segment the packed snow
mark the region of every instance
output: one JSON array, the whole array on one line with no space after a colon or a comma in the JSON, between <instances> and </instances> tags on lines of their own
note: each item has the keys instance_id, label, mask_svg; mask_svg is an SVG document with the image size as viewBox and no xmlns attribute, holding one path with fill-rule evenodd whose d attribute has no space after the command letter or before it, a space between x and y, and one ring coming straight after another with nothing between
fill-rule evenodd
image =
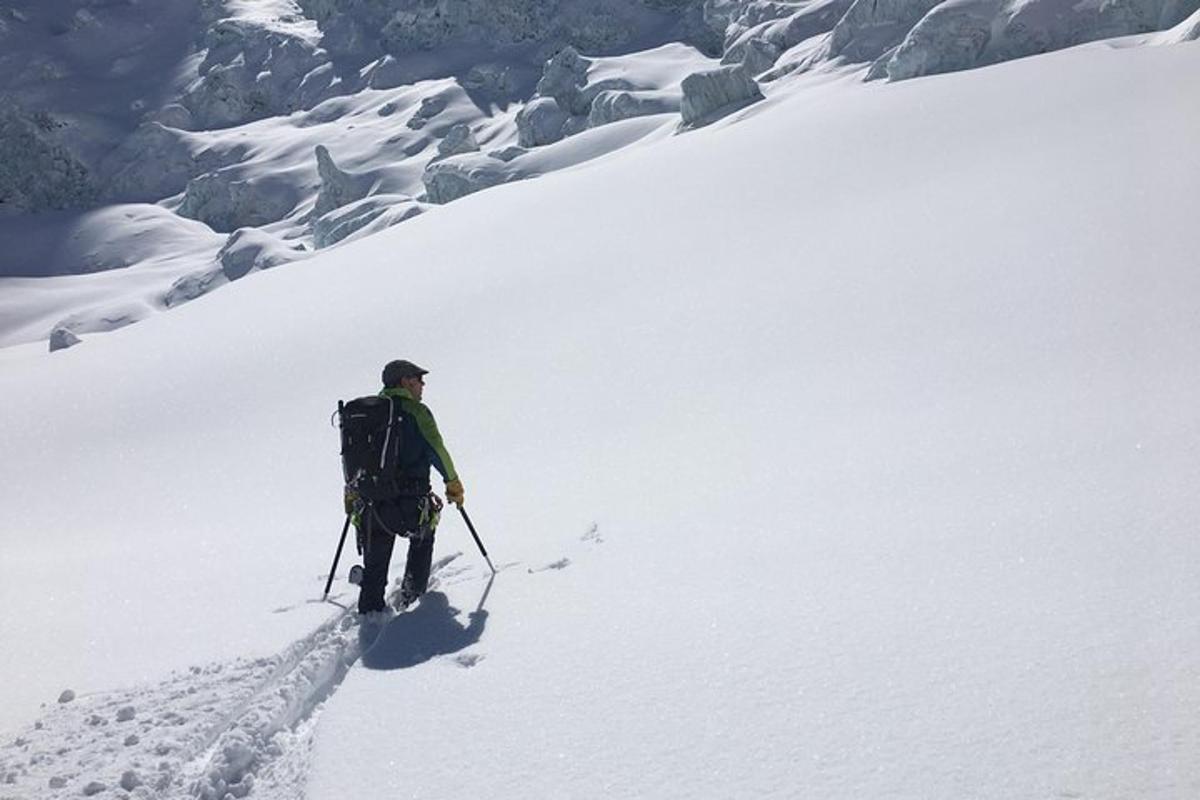
<instances>
[{"instance_id":1,"label":"packed snow","mask_svg":"<svg viewBox=\"0 0 1200 800\"><path fill-rule=\"evenodd\" d=\"M481 71L474 56L449 70L396 26L365 27L339 1L198 3L195 33L318 62L364 42L363 87L334 74L324 99L281 116L273 106L304 94L286 83L265 107L223 129L91 119L90 145L120 128L212 162L166 196L5 216L0 257L38 262L0 281L0 385L9 409L0 421L0 798L461 797L1192 798L1200 795L1199 559L1200 281L1192 232L1200 207L1196 15L1161 30L917 80L863 81L877 67L828 54L833 3L704 3L704 19L727 26L719 53L697 32L689 3L649 3L629 28L588 28L614 51L531 52ZM430 368L426 395L466 484L467 507L499 571L493 575L458 514L448 509L439 528L431 590L410 610L358 617L346 571L359 559L349 543L326 601L321 597L343 520L337 434L329 422L337 400L377 391L382 364L400 356ZM441 29L411 10L414 31L464 53L487 44L488 4L471 2ZM58 13L57 48L93 24L67 1L3 9L1 37ZM962 4L952 0L909 24L910 8L870 32L896 47ZM563 115L550 143L520 145L521 113L552 103ZM711 98L748 85L761 91L684 123L689 79ZM199 50L160 97L203 98ZM529 94L483 112L474 97L518 84ZM238 215L263 212L256 195L295 206L263 225ZM95 35L79 53L91 66L119 56ZM428 177L440 173L451 194L476 181L444 206L429 199ZM385 159L384 134L413 153ZM208 72L241 62L210 51ZM508 20L501 34L517 38L529 20ZM165 167L129 179L176 180ZM125 6L96 4L94 20Z\"/></svg>"}]
</instances>

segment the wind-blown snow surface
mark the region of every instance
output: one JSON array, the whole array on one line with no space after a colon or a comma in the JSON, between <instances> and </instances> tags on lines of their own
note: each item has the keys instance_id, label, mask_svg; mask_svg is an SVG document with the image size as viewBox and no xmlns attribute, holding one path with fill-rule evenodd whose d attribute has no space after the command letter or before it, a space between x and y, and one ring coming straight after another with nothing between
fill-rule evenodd
<instances>
[{"instance_id":1,"label":"wind-blown snow surface","mask_svg":"<svg viewBox=\"0 0 1200 800\"><path fill-rule=\"evenodd\" d=\"M1194 797L1200 794L1198 514L1200 290L1192 232L1197 213L1200 48L1186 45L1133 49L1094 45L977 71L882 87L854 79L801 82L725 124L637 145L590 165L466 198L448 208L48 357L39 344L0 350L2 519L0 723L11 732L0 752L3 797L113 796L396 797ZM402 355L432 368L427 393L466 481L468 506L501 571L492 584L455 514L442 522L438 588L370 640L338 609L316 603L341 520L335 434L326 424L336 399L372 390L381 363Z\"/></svg>"}]
</instances>

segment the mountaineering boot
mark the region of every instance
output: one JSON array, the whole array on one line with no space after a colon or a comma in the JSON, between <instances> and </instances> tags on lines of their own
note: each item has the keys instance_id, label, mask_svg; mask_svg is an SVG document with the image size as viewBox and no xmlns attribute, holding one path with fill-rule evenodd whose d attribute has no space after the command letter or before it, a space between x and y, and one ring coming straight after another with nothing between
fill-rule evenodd
<instances>
[{"instance_id":1,"label":"mountaineering boot","mask_svg":"<svg viewBox=\"0 0 1200 800\"><path fill-rule=\"evenodd\" d=\"M401 592L400 604L404 608L409 606L427 590L431 571L434 536L431 531L420 535L410 536L408 554Z\"/></svg>"}]
</instances>

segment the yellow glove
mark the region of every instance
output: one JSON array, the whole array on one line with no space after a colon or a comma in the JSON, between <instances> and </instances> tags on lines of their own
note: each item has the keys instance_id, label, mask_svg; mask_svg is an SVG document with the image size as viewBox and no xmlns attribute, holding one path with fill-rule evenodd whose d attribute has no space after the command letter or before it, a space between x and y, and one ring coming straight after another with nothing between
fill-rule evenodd
<instances>
[{"instance_id":1,"label":"yellow glove","mask_svg":"<svg viewBox=\"0 0 1200 800\"><path fill-rule=\"evenodd\" d=\"M356 503L358 498L356 493L347 486L344 490L344 506L345 512L347 515L354 513Z\"/></svg>"},{"instance_id":2,"label":"yellow glove","mask_svg":"<svg viewBox=\"0 0 1200 800\"><path fill-rule=\"evenodd\" d=\"M456 479L446 483L445 488L447 498L449 502L461 507L464 501L464 490L462 482Z\"/></svg>"}]
</instances>

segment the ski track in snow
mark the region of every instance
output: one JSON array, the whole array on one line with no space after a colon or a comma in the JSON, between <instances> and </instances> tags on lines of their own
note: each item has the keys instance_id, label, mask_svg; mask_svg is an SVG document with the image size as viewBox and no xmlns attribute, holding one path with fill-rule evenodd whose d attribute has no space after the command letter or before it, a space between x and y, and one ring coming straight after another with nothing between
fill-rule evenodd
<instances>
[{"instance_id":1,"label":"ski track in snow","mask_svg":"<svg viewBox=\"0 0 1200 800\"><path fill-rule=\"evenodd\" d=\"M174 674L160 683L82 696L60 704L0 749L0 800L92 796L223 800L255 794L293 798L302 796L312 735L323 703L332 696L364 651L366 625L382 630L387 618L362 620L349 607L276 655L193 668ZM467 567L449 567L462 553L454 553L435 562L429 590L471 571ZM468 669L483 659L483 655L463 655L454 662Z\"/></svg>"}]
</instances>

